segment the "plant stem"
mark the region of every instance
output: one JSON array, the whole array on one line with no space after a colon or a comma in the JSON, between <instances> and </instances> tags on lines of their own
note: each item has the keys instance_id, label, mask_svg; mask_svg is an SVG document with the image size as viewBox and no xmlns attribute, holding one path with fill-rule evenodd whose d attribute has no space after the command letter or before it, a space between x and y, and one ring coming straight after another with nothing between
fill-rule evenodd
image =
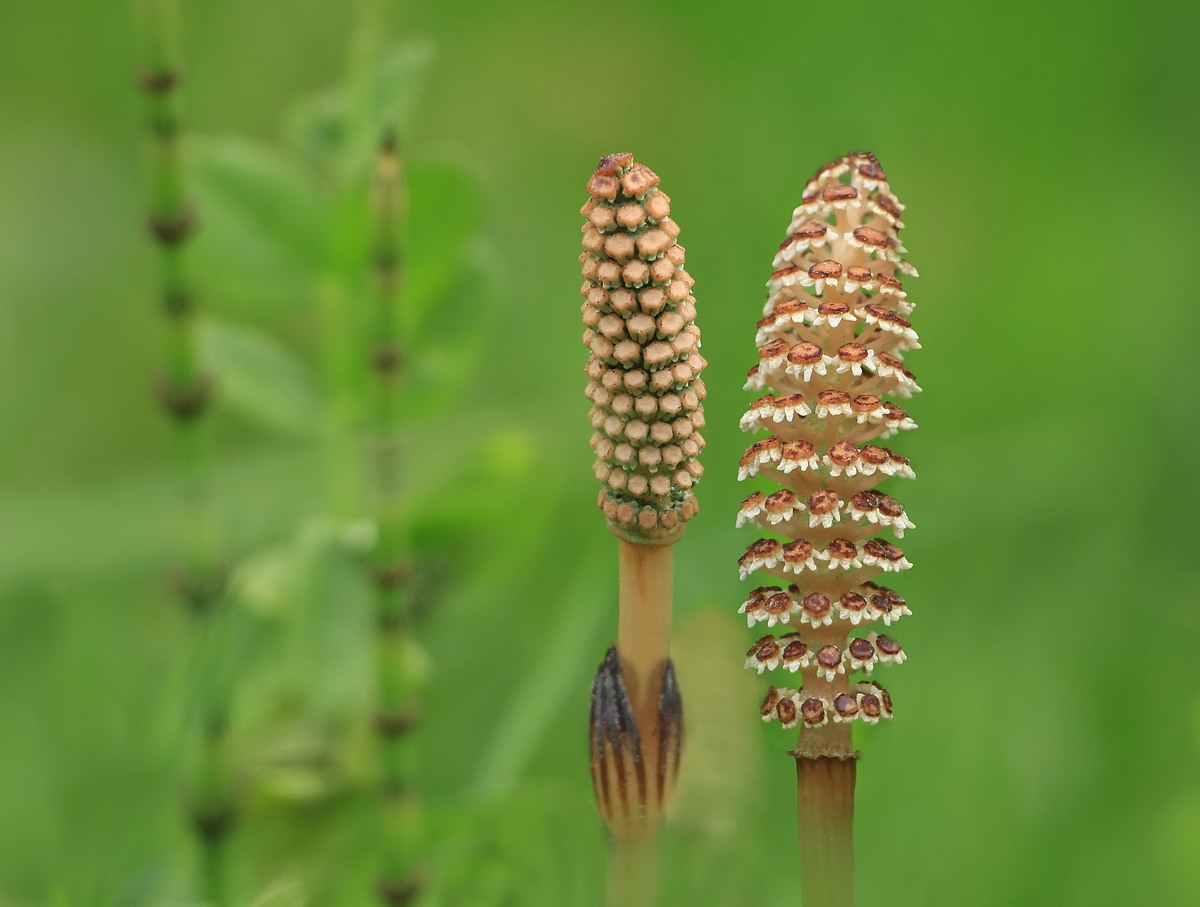
<instances>
[{"instance_id":1,"label":"plant stem","mask_svg":"<svg viewBox=\"0 0 1200 907\"><path fill-rule=\"evenodd\" d=\"M180 548L183 556L175 585L199 622L200 751L189 798L191 824L200 850L200 881L203 899L214 906L225 902L225 846L234 815L224 751L229 700L215 669L220 661L222 594L217 537L210 492L211 460L206 416L211 387L202 365L195 304L185 269L184 248L193 226L181 154L181 123L178 88L182 75L179 59L177 26L178 12L174 0L147 0L145 65L140 82L149 99L151 205L149 228L159 249L161 299L166 320L165 370L160 389L163 406L173 423L176 467L180 485Z\"/></svg>"},{"instance_id":2,"label":"plant stem","mask_svg":"<svg viewBox=\"0 0 1200 907\"><path fill-rule=\"evenodd\" d=\"M371 566L377 601L377 730L380 743L383 824L381 873L377 887L384 903L406 903L415 897L420 884L419 856L423 834L420 801L414 785L415 759L411 732L419 719L420 651L413 628L410 539L402 506L402 452L399 442L403 365L400 324L402 231L406 205L402 169L393 137L385 136L378 154L374 176L373 263L377 293L371 323L372 348L370 356L375 383L371 410L375 491L374 515L378 533Z\"/></svg>"},{"instance_id":3,"label":"plant stem","mask_svg":"<svg viewBox=\"0 0 1200 907\"><path fill-rule=\"evenodd\" d=\"M657 731L659 702L665 669L670 653L674 551L674 544L656 545L635 544L622 538L619 542L619 603L618 650L627 693L638 726L644 760L650 765L656 764L659 748Z\"/></svg>"},{"instance_id":4,"label":"plant stem","mask_svg":"<svg viewBox=\"0 0 1200 907\"><path fill-rule=\"evenodd\" d=\"M658 903L660 842L658 828L613 836L610 841L606 896L607 907L652 907Z\"/></svg>"},{"instance_id":5,"label":"plant stem","mask_svg":"<svg viewBox=\"0 0 1200 907\"><path fill-rule=\"evenodd\" d=\"M681 713L669 659L674 555L674 544L652 545L638 544L619 538L619 622L617 647L628 707L636 724L639 750L623 763L623 786L634 805L627 821L610 821L610 847L606 902L612 907L620 905L651 905L657 903L660 853L659 830L667 795L677 773L681 732Z\"/></svg>"},{"instance_id":6,"label":"plant stem","mask_svg":"<svg viewBox=\"0 0 1200 907\"><path fill-rule=\"evenodd\" d=\"M800 833L801 889L803 904L818 904L822 907L853 907L854 899L853 801L857 758L817 757L797 756L798 821Z\"/></svg>"},{"instance_id":7,"label":"plant stem","mask_svg":"<svg viewBox=\"0 0 1200 907\"><path fill-rule=\"evenodd\" d=\"M213 840L210 846L204 847L201 854L201 876L205 903L215 905L227 903L226 867L227 861L225 854L228 841L227 835L220 835Z\"/></svg>"}]
</instances>

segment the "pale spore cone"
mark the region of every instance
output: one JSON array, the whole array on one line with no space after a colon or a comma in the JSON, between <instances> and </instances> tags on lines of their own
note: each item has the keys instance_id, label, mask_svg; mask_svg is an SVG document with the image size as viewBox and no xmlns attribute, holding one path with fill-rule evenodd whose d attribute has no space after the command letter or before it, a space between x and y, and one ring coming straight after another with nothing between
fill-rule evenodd
<instances>
[{"instance_id":1,"label":"pale spore cone","mask_svg":"<svg viewBox=\"0 0 1200 907\"><path fill-rule=\"evenodd\" d=\"M891 718L892 698L871 676L878 665L904 661L903 647L884 630L910 612L902 595L875 581L912 566L897 545L877 535L882 531L900 539L913 525L900 501L876 487L886 479L914 477L907 459L879 442L916 425L896 401L921 390L903 359L920 344L908 318L913 309L902 281L917 272L901 255L902 206L891 192L885 173L872 153L853 153L827 164L810 179L774 261L763 318L757 324L758 363L749 371L746 389L762 393L740 420L744 431L767 432L748 447L739 464L739 480L765 478L772 484L745 497L736 521L769 533L751 544L738 561L742 578L768 573L780 583L756 587L739 608L751 628L760 623L783 632L761 636L747 652L746 667L788 677L771 686L761 706L762 719L804 728L796 755L852 757L850 723Z\"/></svg>"},{"instance_id":2,"label":"pale spore cone","mask_svg":"<svg viewBox=\"0 0 1200 907\"><path fill-rule=\"evenodd\" d=\"M590 353L585 371L589 379L586 394L593 404L590 415L594 431L590 444L596 453L595 472L603 487L598 502L614 532L629 541L645 544L673 543L698 509L693 490L703 471L698 458L702 447L704 384L700 376L706 363L701 354L691 276L685 270L685 249L676 242L680 229L670 215L670 198L659 189L659 177L627 152L604 157L587 184L589 198L583 209L582 296L583 340Z\"/></svg>"}]
</instances>

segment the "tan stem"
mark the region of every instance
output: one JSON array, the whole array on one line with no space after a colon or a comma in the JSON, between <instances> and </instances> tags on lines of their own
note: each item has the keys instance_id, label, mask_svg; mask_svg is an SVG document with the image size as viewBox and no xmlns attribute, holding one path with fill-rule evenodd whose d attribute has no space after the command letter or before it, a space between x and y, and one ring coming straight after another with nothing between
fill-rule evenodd
<instances>
[{"instance_id":1,"label":"tan stem","mask_svg":"<svg viewBox=\"0 0 1200 907\"><path fill-rule=\"evenodd\" d=\"M856 758L816 757L797 757L798 817L800 837L801 890L803 904L819 904L823 907L853 907L854 852L853 847L853 804L856 764Z\"/></svg>"},{"instance_id":2,"label":"tan stem","mask_svg":"<svg viewBox=\"0 0 1200 907\"><path fill-rule=\"evenodd\" d=\"M629 790L644 785L644 793L633 821L610 823L610 846L606 902L612 907L639 907L658 903L659 831L667 788L673 776L673 762L669 754L679 738L663 741L663 732L678 734L678 724L665 728L660 716L660 703L669 655L673 576L673 545L647 546L619 539L619 623L617 648L630 708L637 725L640 744L640 764L636 766L635 778L626 779ZM666 755L671 767L660 759Z\"/></svg>"},{"instance_id":3,"label":"tan stem","mask_svg":"<svg viewBox=\"0 0 1200 907\"><path fill-rule=\"evenodd\" d=\"M655 765L658 757L658 706L666 663L669 657L672 604L674 545L639 545L620 539L619 565L620 569L618 646L626 689L636 719L643 748L643 757L649 765Z\"/></svg>"},{"instance_id":4,"label":"tan stem","mask_svg":"<svg viewBox=\"0 0 1200 907\"><path fill-rule=\"evenodd\" d=\"M611 839L607 874L606 901L607 907L652 907L658 902L659 846L657 829L651 829L644 832L615 836Z\"/></svg>"}]
</instances>

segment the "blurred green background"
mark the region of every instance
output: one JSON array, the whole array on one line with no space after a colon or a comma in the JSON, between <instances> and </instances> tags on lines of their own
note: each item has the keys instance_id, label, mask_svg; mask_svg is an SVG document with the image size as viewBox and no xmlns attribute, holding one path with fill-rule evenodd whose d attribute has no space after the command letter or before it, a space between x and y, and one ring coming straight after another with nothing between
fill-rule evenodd
<instances>
[{"instance_id":1,"label":"blurred green background","mask_svg":"<svg viewBox=\"0 0 1200 907\"><path fill-rule=\"evenodd\" d=\"M234 577L231 758L247 810L232 852L238 904L368 904L371 900L370 600L355 559L366 499L354 440L359 414L331 327L356 317L363 175L320 171L321 116L336 90L380 72L405 111L402 143L412 176L411 520L432 580L422 631L432 668L419 747L440 904L601 904L604 847L585 765L588 684L615 627L616 547L595 507L578 312L578 227L585 182L601 154L629 149L661 175L687 248L709 366L703 510L677 551L677 656L691 734L676 819L667 831L664 904L796 904L793 736L756 718L762 680L745 675L736 559L750 538L734 527L744 376L772 257L808 174L849 149L874 150L907 208L904 240L923 276L909 288L924 348L909 359L925 390L909 407L922 429L898 440L920 477L898 491L918 525L903 546L916 567L896 584L915 612L898 627L910 660L884 677L896 701L896 721L863 733L857 816L860 904L1200 903L1200 703L1193 643L1200 629L1193 473L1199 439L1191 274L1195 238L1199 6L1185 2L829 5L657 3L625 6L552 2L405 4L208 0L182 4L190 174L203 225L189 259L223 384L215 426L219 510ZM177 539L170 433L151 392L164 355L154 252L145 235L145 103L133 86L140 56L136 13L124 4L5 2L0 48L0 905L194 904L193 852L180 809L197 687L195 627L166 587Z\"/></svg>"}]
</instances>

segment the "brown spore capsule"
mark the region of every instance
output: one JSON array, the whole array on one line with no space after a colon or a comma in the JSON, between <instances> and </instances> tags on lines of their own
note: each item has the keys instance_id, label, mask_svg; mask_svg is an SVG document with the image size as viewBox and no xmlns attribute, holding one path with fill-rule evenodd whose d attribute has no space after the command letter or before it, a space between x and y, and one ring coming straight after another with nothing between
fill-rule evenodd
<instances>
[{"instance_id":1,"label":"brown spore capsule","mask_svg":"<svg viewBox=\"0 0 1200 907\"><path fill-rule=\"evenodd\" d=\"M780 653L780 647L774 636L768 636L761 641L754 654L757 661L765 663L778 657Z\"/></svg>"},{"instance_id":2,"label":"brown spore capsule","mask_svg":"<svg viewBox=\"0 0 1200 907\"><path fill-rule=\"evenodd\" d=\"M850 505L852 509L864 513L868 513L876 510L878 506L878 499L875 494L867 491L859 491L852 496L850 500Z\"/></svg>"},{"instance_id":3,"label":"brown spore capsule","mask_svg":"<svg viewBox=\"0 0 1200 907\"><path fill-rule=\"evenodd\" d=\"M860 457L867 463L877 467L889 461L889 452L885 449L875 445L866 445L859 452Z\"/></svg>"},{"instance_id":4,"label":"brown spore capsule","mask_svg":"<svg viewBox=\"0 0 1200 907\"><path fill-rule=\"evenodd\" d=\"M823 280L840 278L843 272L843 267L841 263L835 260L829 259L817 263L813 265L808 269L807 273L810 278Z\"/></svg>"},{"instance_id":5,"label":"brown spore capsule","mask_svg":"<svg viewBox=\"0 0 1200 907\"><path fill-rule=\"evenodd\" d=\"M839 498L836 492L830 489L819 489L810 495L807 502L807 506L810 512L816 515L823 515L836 511L839 506Z\"/></svg>"},{"instance_id":6,"label":"brown spore capsule","mask_svg":"<svg viewBox=\"0 0 1200 907\"><path fill-rule=\"evenodd\" d=\"M879 698L873 694L868 693L862 695L860 701L860 708L863 714L870 718L879 718L881 715L881 703Z\"/></svg>"},{"instance_id":7,"label":"brown spore capsule","mask_svg":"<svg viewBox=\"0 0 1200 907\"><path fill-rule=\"evenodd\" d=\"M789 642L784 648L782 652L782 657L785 662L801 661L809 652L809 648L806 643L798 639Z\"/></svg>"},{"instance_id":8,"label":"brown spore capsule","mask_svg":"<svg viewBox=\"0 0 1200 907\"><path fill-rule=\"evenodd\" d=\"M839 600L839 604L843 610L853 613L862 613L867 608L867 600L861 595L853 591L849 591L842 594Z\"/></svg>"},{"instance_id":9,"label":"brown spore capsule","mask_svg":"<svg viewBox=\"0 0 1200 907\"><path fill-rule=\"evenodd\" d=\"M856 697L846 693L841 693L835 699L833 705L840 717L848 719L856 716L859 710Z\"/></svg>"},{"instance_id":10,"label":"brown spore capsule","mask_svg":"<svg viewBox=\"0 0 1200 907\"><path fill-rule=\"evenodd\" d=\"M785 562L789 563L800 564L806 561L813 556L814 550L812 543L805 539L798 539L782 546L782 556Z\"/></svg>"},{"instance_id":11,"label":"brown spore capsule","mask_svg":"<svg viewBox=\"0 0 1200 907\"><path fill-rule=\"evenodd\" d=\"M836 185L823 190L822 197L824 201L833 203L853 200L858 197L858 191L854 186L846 185Z\"/></svg>"},{"instance_id":12,"label":"brown spore capsule","mask_svg":"<svg viewBox=\"0 0 1200 907\"><path fill-rule=\"evenodd\" d=\"M881 635L877 637L875 644L879 651L887 656L895 656L900 654L902 650L901 645L890 636Z\"/></svg>"},{"instance_id":13,"label":"brown spore capsule","mask_svg":"<svg viewBox=\"0 0 1200 907\"><path fill-rule=\"evenodd\" d=\"M760 359L764 360L782 356L786 356L789 350L789 345L787 341L780 338L769 341L759 348L758 353Z\"/></svg>"},{"instance_id":14,"label":"brown spore capsule","mask_svg":"<svg viewBox=\"0 0 1200 907\"><path fill-rule=\"evenodd\" d=\"M815 220L809 220L803 224L791 235L790 239L812 240L820 238L826 235L828 228L825 224Z\"/></svg>"},{"instance_id":15,"label":"brown spore capsule","mask_svg":"<svg viewBox=\"0 0 1200 907\"><path fill-rule=\"evenodd\" d=\"M797 707L792 699L780 699L775 707L776 714L784 728L789 728L794 726L797 720Z\"/></svg>"},{"instance_id":16,"label":"brown spore capsule","mask_svg":"<svg viewBox=\"0 0 1200 907\"><path fill-rule=\"evenodd\" d=\"M858 166L858 170L861 175L870 179L882 182L887 180L886 174L875 158L872 155L868 160Z\"/></svg>"},{"instance_id":17,"label":"brown spore capsule","mask_svg":"<svg viewBox=\"0 0 1200 907\"><path fill-rule=\"evenodd\" d=\"M830 599L824 594L818 591L805 596L802 601L802 609L813 619L819 621L823 619L829 614L831 607Z\"/></svg>"},{"instance_id":18,"label":"brown spore capsule","mask_svg":"<svg viewBox=\"0 0 1200 907\"><path fill-rule=\"evenodd\" d=\"M853 442L847 441L839 441L830 447L828 454L830 460L835 464L843 468L854 465L859 460L860 454L859 450Z\"/></svg>"},{"instance_id":19,"label":"brown spore capsule","mask_svg":"<svg viewBox=\"0 0 1200 907\"><path fill-rule=\"evenodd\" d=\"M867 358L868 350L863 344L855 342L848 342L839 347L837 353L839 359L844 362L849 363L861 363Z\"/></svg>"},{"instance_id":20,"label":"brown spore capsule","mask_svg":"<svg viewBox=\"0 0 1200 907\"><path fill-rule=\"evenodd\" d=\"M781 701L781 696L779 691L775 686L771 686L768 690L763 699L760 707L762 716L766 718L770 717L773 713L777 704Z\"/></svg>"},{"instance_id":21,"label":"brown spore capsule","mask_svg":"<svg viewBox=\"0 0 1200 907\"><path fill-rule=\"evenodd\" d=\"M861 394L853 397L850 402L851 408L855 413L871 413L880 407L883 404L879 397L869 394Z\"/></svg>"},{"instance_id":22,"label":"brown spore capsule","mask_svg":"<svg viewBox=\"0 0 1200 907\"><path fill-rule=\"evenodd\" d=\"M890 247L895 244L886 234L876 229L869 226L859 226L853 230L853 236L863 244L868 246L879 247Z\"/></svg>"},{"instance_id":23,"label":"brown spore capsule","mask_svg":"<svg viewBox=\"0 0 1200 907\"><path fill-rule=\"evenodd\" d=\"M894 198L889 195L881 192L874 199L876 205L894 220L898 221L902 213L898 204Z\"/></svg>"},{"instance_id":24,"label":"brown spore capsule","mask_svg":"<svg viewBox=\"0 0 1200 907\"><path fill-rule=\"evenodd\" d=\"M891 518L897 518L903 516L904 512L903 506L893 498L884 494L877 494L878 511L885 516Z\"/></svg>"},{"instance_id":25,"label":"brown spore capsule","mask_svg":"<svg viewBox=\"0 0 1200 907\"><path fill-rule=\"evenodd\" d=\"M789 349L787 355L787 361L797 365L812 365L819 364L823 358L822 348L817 344L805 341L796 344Z\"/></svg>"},{"instance_id":26,"label":"brown spore capsule","mask_svg":"<svg viewBox=\"0 0 1200 907\"><path fill-rule=\"evenodd\" d=\"M903 558L903 552L900 548L881 539L874 538L867 541L864 545L864 553L874 557L891 561L897 561Z\"/></svg>"},{"instance_id":27,"label":"brown spore capsule","mask_svg":"<svg viewBox=\"0 0 1200 907\"><path fill-rule=\"evenodd\" d=\"M810 697L803 702L800 707L800 714L806 724L813 725L818 725L824 722L825 718L825 709L822 700L814 697Z\"/></svg>"},{"instance_id":28,"label":"brown spore capsule","mask_svg":"<svg viewBox=\"0 0 1200 907\"><path fill-rule=\"evenodd\" d=\"M872 659L875 653L874 648L869 640L860 637L856 637L850 641L848 648L850 655L855 659L861 661L866 661Z\"/></svg>"},{"instance_id":29,"label":"brown spore capsule","mask_svg":"<svg viewBox=\"0 0 1200 907\"><path fill-rule=\"evenodd\" d=\"M770 515L780 515L794 508L797 502L795 494L790 489L780 489L765 497L762 502L763 509Z\"/></svg>"},{"instance_id":30,"label":"brown spore capsule","mask_svg":"<svg viewBox=\"0 0 1200 907\"><path fill-rule=\"evenodd\" d=\"M792 600L790 596L783 592L778 592L766 598L763 607L767 614L778 618L789 613L792 607Z\"/></svg>"},{"instance_id":31,"label":"brown spore capsule","mask_svg":"<svg viewBox=\"0 0 1200 907\"><path fill-rule=\"evenodd\" d=\"M844 391L833 389L827 389L818 393L817 400L819 404L830 408L843 406L850 403L850 396Z\"/></svg>"},{"instance_id":32,"label":"brown spore capsule","mask_svg":"<svg viewBox=\"0 0 1200 907\"><path fill-rule=\"evenodd\" d=\"M812 443L804 439L797 439L783 444L781 451L781 459L786 459L794 461L807 460L815 454L815 448Z\"/></svg>"},{"instance_id":33,"label":"brown spore capsule","mask_svg":"<svg viewBox=\"0 0 1200 907\"><path fill-rule=\"evenodd\" d=\"M819 664L828 669L836 669L841 664L842 658L842 652L836 645L828 644L821 647L817 653L817 660Z\"/></svg>"}]
</instances>

